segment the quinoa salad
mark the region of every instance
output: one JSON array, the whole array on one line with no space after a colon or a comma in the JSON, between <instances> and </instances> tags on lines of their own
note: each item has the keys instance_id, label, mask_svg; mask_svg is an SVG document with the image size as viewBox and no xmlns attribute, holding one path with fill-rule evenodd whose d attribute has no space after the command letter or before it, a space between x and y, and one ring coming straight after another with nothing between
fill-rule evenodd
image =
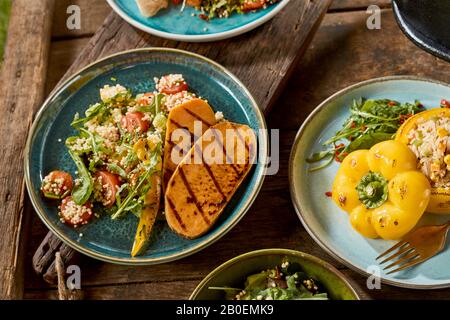
<instances>
[{"instance_id":1,"label":"quinoa salad","mask_svg":"<svg viewBox=\"0 0 450 320\"><path fill-rule=\"evenodd\" d=\"M156 15L160 10L165 9L171 4L176 6L180 6L180 11L184 11L186 6L190 6L198 10L198 14L193 13L192 16L197 16L201 19L208 21L215 18L227 18L234 13L243 14L267 8L269 6L279 2L279 0L136 0L138 6L142 15L149 17Z\"/></svg>"},{"instance_id":2,"label":"quinoa salad","mask_svg":"<svg viewBox=\"0 0 450 320\"><path fill-rule=\"evenodd\" d=\"M67 151L77 167L75 180L69 173L58 169L47 174L42 182L41 191L45 198L57 201L60 221L75 228L88 224L95 217L107 216L111 219L118 219L130 214L140 218L143 211L151 205L156 206L154 211L158 212L161 195L159 188L167 120L170 110L181 104L200 98L190 91L188 85L181 74L170 74L159 78L155 78L155 91L133 95L131 91L120 84L106 85L99 91L100 101L88 107L84 114L75 114L71 125L78 134L65 139ZM149 190L159 190L153 194L153 203L149 204ZM216 112L216 119L220 121L224 118L222 112Z\"/></svg>"},{"instance_id":3,"label":"quinoa salad","mask_svg":"<svg viewBox=\"0 0 450 320\"><path fill-rule=\"evenodd\" d=\"M430 180L433 187L442 188L450 188L450 118L446 117L435 117L430 119L424 120L418 123L416 127L409 133L408 138L409 142L408 146L415 154L419 160L418 166L421 170Z\"/></svg>"}]
</instances>

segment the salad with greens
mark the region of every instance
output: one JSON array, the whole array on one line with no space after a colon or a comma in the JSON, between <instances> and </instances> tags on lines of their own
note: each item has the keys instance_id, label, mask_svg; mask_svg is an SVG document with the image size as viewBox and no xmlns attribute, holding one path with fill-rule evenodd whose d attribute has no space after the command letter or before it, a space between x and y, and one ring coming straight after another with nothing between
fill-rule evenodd
<instances>
[{"instance_id":1,"label":"salad with greens","mask_svg":"<svg viewBox=\"0 0 450 320\"><path fill-rule=\"evenodd\" d=\"M325 162L320 165L312 167L310 171L320 170L330 164L335 160L340 163L351 152L362 149L369 149L374 145L383 141L393 139L397 131L406 119L424 110L424 108L418 100L413 103L402 103L388 99L382 99L376 100L362 98L354 101L350 107L350 115L344 123L342 129L338 131L335 135L324 142L322 145L328 149L313 154L307 161L309 163Z\"/></svg>"},{"instance_id":2,"label":"salad with greens","mask_svg":"<svg viewBox=\"0 0 450 320\"><path fill-rule=\"evenodd\" d=\"M188 6L194 7L200 13L196 14L192 14L193 16L198 15L198 17L206 21L215 18L228 18L231 14L236 13L241 14L267 8L269 6L279 2L279 0L135 0L142 15L146 17L151 17L156 15L161 10L169 7L169 2L174 5L178 5L181 7L180 11L184 11L185 7Z\"/></svg>"},{"instance_id":3,"label":"salad with greens","mask_svg":"<svg viewBox=\"0 0 450 320\"><path fill-rule=\"evenodd\" d=\"M236 13L240 14L257 10L262 9L279 1L280 0L200 0L202 1L196 0L198 1L193 1L198 3L196 6L204 15L203 19L211 19L216 17L223 18L228 18L231 14Z\"/></svg>"},{"instance_id":4,"label":"salad with greens","mask_svg":"<svg viewBox=\"0 0 450 320\"><path fill-rule=\"evenodd\" d=\"M132 251L133 256L139 254L149 236L159 210L161 193L162 158L168 112L176 106L196 98L194 94L188 91L188 86L181 74L171 74L155 79L156 91L134 94L128 89L118 84L109 84L100 89L100 101L88 107L84 114L76 113L71 124L76 134L65 140L67 151L77 168L75 180L68 172L57 170L50 172L42 181L41 189L43 196L49 199L61 200L58 211L61 222L76 228L86 224L95 216L105 215L115 220L131 214L140 219ZM114 83L116 79L110 79Z\"/></svg>"},{"instance_id":5,"label":"salad with greens","mask_svg":"<svg viewBox=\"0 0 450 320\"><path fill-rule=\"evenodd\" d=\"M215 287L210 287L209 290L223 290L226 294L226 300L328 300L328 294L318 281L308 276L302 269L298 263L291 263L285 258L282 263L274 268L270 269L248 276L243 288Z\"/></svg>"}]
</instances>

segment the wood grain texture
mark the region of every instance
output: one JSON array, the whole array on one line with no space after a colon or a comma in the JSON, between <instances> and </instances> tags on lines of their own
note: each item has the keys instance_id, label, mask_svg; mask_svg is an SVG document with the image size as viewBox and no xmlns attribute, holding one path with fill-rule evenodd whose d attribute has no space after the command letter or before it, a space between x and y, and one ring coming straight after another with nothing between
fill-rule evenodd
<instances>
[{"instance_id":1,"label":"wood grain texture","mask_svg":"<svg viewBox=\"0 0 450 320\"><path fill-rule=\"evenodd\" d=\"M308 0L293 2L270 22L248 34L228 40L209 44L190 44L160 39L136 30L130 26L114 13L109 16L76 60L63 79L72 74L84 66L106 55L123 50L151 46L173 47L187 50L204 55L218 62L231 69L247 86L260 104L261 109L267 111L275 100L296 62L305 51L326 12L331 1L312 2ZM48 254L42 253L42 248L51 246L43 244L37 253L37 257L54 256L53 250ZM56 275L46 272L47 279L52 280L56 279ZM276 45L266 39L278 38ZM41 264L35 265L35 269L40 273ZM46 239L57 240L48 235ZM55 271L54 266L47 271Z\"/></svg>"},{"instance_id":2,"label":"wood grain texture","mask_svg":"<svg viewBox=\"0 0 450 320\"><path fill-rule=\"evenodd\" d=\"M381 8L386 8L391 6L391 0L334 0L332 4L329 9L330 12L337 11L361 10L363 10L367 9L370 5L376 5L380 7Z\"/></svg>"},{"instance_id":3,"label":"wood grain texture","mask_svg":"<svg viewBox=\"0 0 450 320\"><path fill-rule=\"evenodd\" d=\"M227 40L208 44L184 43L161 39L142 32L134 28L121 19L117 14L111 13L66 74L66 78L84 66L102 57L127 49L147 47L170 47L189 51L203 55L225 66L232 72L248 87L263 110L268 110L273 103L296 62L302 55L326 12L331 0L314 1L309 0L293 1L270 22L255 30L244 35ZM269 39L277 39L276 43Z\"/></svg>"},{"instance_id":4,"label":"wood grain texture","mask_svg":"<svg viewBox=\"0 0 450 320\"><path fill-rule=\"evenodd\" d=\"M346 13L336 13L327 15L310 48L294 72L292 77L277 103L278 107L276 112L272 112L268 118L269 126L276 128L297 129L315 107L332 94L352 84L373 78L394 75L412 75L430 78L450 83L449 64L424 51L417 48L399 29L391 10L381 10L381 30L367 30L366 25L367 14L361 11ZM284 116L289 113L289 117Z\"/></svg>"},{"instance_id":5,"label":"wood grain texture","mask_svg":"<svg viewBox=\"0 0 450 320\"><path fill-rule=\"evenodd\" d=\"M413 74L450 82L449 65L421 50L407 40L398 28L390 10L382 12L382 30L370 31L365 26L367 16L364 10L327 14L308 51L295 69L285 89L266 118L271 128L281 128L281 138L280 172L275 176L266 178L262 191L245 217L233 230L218 242L205 250L185 259L159 266L140 267L117 266L85 258L82 264L82 285L87 293L86 298L182 299L187 298L202 278L218 265L238 254L261 248L286 247L310 253L330 262L355 282L365 298L382 299L450 299L450 290L417 291L383 285L381 290L367 290L365 278L338 263L323 251L310 237L300 223L292 206L288 190L287 167L290 150L297 130L311 111L324 99L335 92L355 82L385 75L400 74ZM38 217L34 215L31 239L27 261L26 298L57 298L56 288L45 283L35 275L31 268L31 256L48 230L40 222ZM57 56L68 61L74 58L72 53L62 47ZM277 213L277 226L273 222L273 214ZM63 63L59 62L54 65L59 67ZM60 74L65 70L57 69Z\"/></svg>"},{"instance_id":6,"label":"wood grain texture","mask_svg":"<svg viewBox=\"0 0 450 320\"><path fill-rule=\"evenodd\" d=\"M23 151L29 127L32 121L33 113L42 101L44 96L44 86L50 37L51 19L54 0L37 0L32 2L25 0L15 0L12 5L8 36L0 80L0 94L3 113L0 119L0 144L2 148L2 155L0 161L0 220L0 299L20 298L23 290L23 274L22 270L23 246L26 241L26 221L28 217L24 213L24 201L25 193L23 177Z\"/></svg>"}]
</instances>

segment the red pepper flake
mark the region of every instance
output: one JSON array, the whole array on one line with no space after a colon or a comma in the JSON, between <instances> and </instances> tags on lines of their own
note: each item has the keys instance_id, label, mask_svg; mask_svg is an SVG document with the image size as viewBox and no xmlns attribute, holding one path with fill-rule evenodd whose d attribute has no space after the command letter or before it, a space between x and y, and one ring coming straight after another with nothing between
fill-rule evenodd
<instances>
[{"instance_id":1,"label":"red pepper flake","mask_svg":"<svg viewBox=\"0 0 450 320\"><path fill-rule=\"evenodd\" d=\"M388 105L391 106L395 106L398 104L394 101L390 101L389 103L388 101Z\"/></svg>"},{"instance_id":2,"label":"red pepper flake","mask_svg":"<svg viewBox=\"0 0 450 320\"><path fill-rule=\"evenodd\" d=\"M404 115L400 115L399 122L401 124L403 124L406 120L412 116L412 114L408 114Z\"/></svg>"},{"instance_id":3,"label":"red pepper flake","mask_svg":"<svg viewBox=\"0 0 450 320\"><path fill-rule=\"evenodd\" d=\"M209 21L209 17L205 14L199 14L199 18L203 19L201 20Z\"/></svg>"},{"instance_id":4,"label":"red pepper flake","mask_svg":"<svg viewBox=\"0 0 450 320\"><path fill-rule=\"evenodd\" d=\"M450 108L450 102L448 100L444 99L442 99L440 103L441 108Z\"/></svg>"},{"instance_id":5,"label":"red pepper flake","mask_svg":"<svg viewBox=\"0 0 450 320\"><path fill-rule=\"evenodd\" d=\"M328 197L332 197L332 192L328 191L329 192L325 192L325 196Z\"/></svg>"},{"instance_id":6,"label":"red pepper flake","mask_svg":"<svg viewBox=\"0 0 450 320\"><path fill-rule=\"evenodd\" d=\"M340 162L342 162L341 156L343 156L345 157L347 153L345 153L341 155L341 149L344 149L346 144L342 143L338 145L335 145L335 161Z\"/></svg>"},{"instance_id":7,"label":"red pepper flake","mask_svg":"<svg viewBox=\"0 0 450 320\"><path fill-rule=\"evenodd\" d=\"M351 127L351 128L355 128L356 127L356 123L353 121L352 120Z\"/></svg>"}]
</instances>

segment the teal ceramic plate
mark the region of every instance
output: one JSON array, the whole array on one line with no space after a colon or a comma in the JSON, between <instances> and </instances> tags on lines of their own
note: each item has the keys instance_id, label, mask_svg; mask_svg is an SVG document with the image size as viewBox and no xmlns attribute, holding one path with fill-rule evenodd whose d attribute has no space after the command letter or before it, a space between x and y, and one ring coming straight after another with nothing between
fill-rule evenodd
<instances>
[{"instance_id":1,"label":"teal ceramic plate","mask_svg":"<svg viewBox=\"0 0 450 320\"><path fill-rule=\"evenodd\" d=\"M319 245L331 255L344 264L365 275L373 272L378 266L374 258L396 243L392 241L366 239L352 229L347 213L339 209L330 198L325 197L325 192L330 191L334 177L339 165L335 163L324 169L314 172L309 172L309 166L304 160L321 149L321 143L333 135L341 127L344 120L349 114L349 107L353 99L357 99L361 97L378 99L387 98L404 102L418 99L427 107L438 107L442 98L450 98L450 85L433 81L404 76L397 76L371 80L354 85L335 94L318 106L305 122L298 133L291 153L289 169L291 196L298 215L309 233ZM379 269L381 278L384 283L402 287L422 289L450 287L450 269L447 264L450 259L450 249L424 263L415 267L392 275L388 275ZM436 224L448 221L450 217L425 214L420 224Z\"/></svg>"},{"instance_id":2,"label":"teal ceramic plate","mask_svg":"<svg viewBox=\"0 0 450 320\"><path fill-rule=\"evenodd\" d=\"M151 34L168 39L180 41L197 42L216 41L236 36L254 29L271 19L287 5L290 0L280 0L280 2L258 11L245 14L234 14L226 19L213 19L209 21L204 21L198 17L198 11L191 7L186 7L181 13L180 6L171 6L167 9L160 11L156 16L148 18L142 16L137 5L135 0L107 0L109 4L122 18L135 27ZM191 15L196 13L196 17Z\"/></svg>"},{"instance_id":3,"label":"teal ceramic plate","mask_svg":"<svg viewBox=\"0 0 450 320\"><path fill-rule=\"evenodd\" d=\"M110 262L126 264L157 264L181 258L200 250L217 240L232 228L243 216L254 200L263 182L265 169L263 164L267 156L267 132L263 132L258 141L260 159L236 193L215 225L206 235L194 240L187 240L173 233L163 219L156 223L148 249L144 255L134 258L129 256L138 220L131 215L120 221L113 220L105 216L75 230L59 221L56 206L44 201L39 190L42 179L48 172L57 168L74 173L76 169L68 155L64 143L65 139L74 134L70 124L76 112L84 112L89 105L99 100L99 88L106 84L119 83L136 93L154 91L154 78L170 73L181 73L190 85L192 90L208 100L214 109L223 111L225 117L231 121L247 124L255 130L266 127L263 116L251 95L239 80L224 68L212 61L198 55L178 50L159 48L151 48L124 52L108 57L93 64L77 73L59 87L46 101L37 115L28 138L25 154L25 175L28 191L36 212L51 231L76 250L95 258Z\"/></svg>"},{"instance_id":4,"label":"teal ceramic plate","mask_svg":"<svg viewBox=\"0 0 450 320\"><path fill-rule=\"evenodd\" d=\"M247 253L234 258L224 263L213 271L199 284L190 297L191 300L224 300L224 293L220 291L207 289L210 287L225 287L241 288L245 282L248 276L276 266L281 264L284 258L288 258L289 262L298 263L307 274L314 279L318 280L325 288L331 299L340 300L358 300L360 299L357 293L342 273L326 262L313 256L297 251L285 249L265 249Z\"/></svg>"}]
</instances>

